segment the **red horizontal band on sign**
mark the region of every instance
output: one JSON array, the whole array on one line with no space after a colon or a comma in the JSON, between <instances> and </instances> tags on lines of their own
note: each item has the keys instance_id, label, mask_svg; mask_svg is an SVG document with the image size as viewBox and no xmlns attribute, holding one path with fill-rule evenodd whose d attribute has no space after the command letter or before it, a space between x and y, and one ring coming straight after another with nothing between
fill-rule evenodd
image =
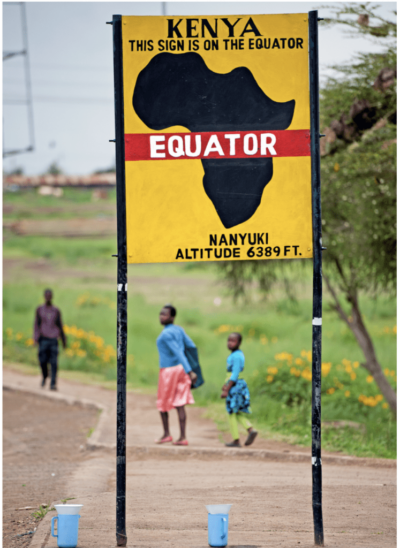
<instances>
[{"instance_id":1,"label":"red horizontal band on sign","mask_svg":"<svg viewBox=\"0 0 400 548\"><path fill-rule=\"evenodd\" d=\"M224 132L174 133L140 134L125 134L125 161L131 161L202 159L256 158L275 157L289 157L310 156L310 130L280 130L278 131L248 131Z\"/></svg>"}]
</instances>

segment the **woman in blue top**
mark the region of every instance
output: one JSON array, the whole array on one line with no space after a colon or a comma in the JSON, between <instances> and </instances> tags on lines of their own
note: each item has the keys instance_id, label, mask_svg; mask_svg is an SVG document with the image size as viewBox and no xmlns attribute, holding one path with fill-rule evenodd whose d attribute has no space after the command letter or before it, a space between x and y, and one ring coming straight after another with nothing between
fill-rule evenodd
<instances>
[{"instance_id":1,"label":"woman in blue top","mask_svg":"<svg viewBox=\"0 0 400 548\"><path fill-rule=\"evenodd\" d=\"M255 439L258 433L252 426L248 419L242 413L251 413L250 404L250 396L246 381L239 377L244 368L245 357L243 353L239 348L242 341L242 337L240 333L231 333L228 338L227 345L231 353L227 360L227 368L228 374L227 379L222 388L221 398L226 398L226 409L229 415L230 430L232 435L233 441L225 445L228 447L241 447L239 438L238 421L248 432L248 436L245 442L246 446L251 445Z\"/></svg>"},{"instance_id":2,"label":"woman in blue top","mask_svg":"<svg viewBox=\"0 0 400 548\"><path fill-rule=\"evenodd\" d=\"M194 399L191 393L191 386L196 382L197 376L191 367L185 354L185 349L196 348L194 343L181 327L174 324L176 309L171 305L165 305L160 312L159 319L164 328L157 340L157 346L159 353L159 377L157 399L157 408L160 413L164 431L163 436L155 442L159 444L173 442L170 434L168 412L176 407L180 425L180 437L173 445L188 445L186 438L186 418L185 405L194 403Z\"/></svg>"}]
</instances>

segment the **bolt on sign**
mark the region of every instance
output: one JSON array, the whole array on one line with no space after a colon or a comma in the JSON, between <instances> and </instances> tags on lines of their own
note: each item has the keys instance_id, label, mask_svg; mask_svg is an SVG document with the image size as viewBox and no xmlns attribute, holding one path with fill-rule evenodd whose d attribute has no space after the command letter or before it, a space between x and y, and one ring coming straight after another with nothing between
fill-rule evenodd
<instances>
[{"instance_id":1,"label":"bolt on sign","mask_svg":"<svg viewBox=\"0 0 400 548\"><path fill-rule=\"evenodd\" d=\"M122 17L122 54L124 109L127 252L128 263L311 258L312 254L312 222L308 37L308 14L283 15L168 17Z\"/></svg>"}]
</instances>

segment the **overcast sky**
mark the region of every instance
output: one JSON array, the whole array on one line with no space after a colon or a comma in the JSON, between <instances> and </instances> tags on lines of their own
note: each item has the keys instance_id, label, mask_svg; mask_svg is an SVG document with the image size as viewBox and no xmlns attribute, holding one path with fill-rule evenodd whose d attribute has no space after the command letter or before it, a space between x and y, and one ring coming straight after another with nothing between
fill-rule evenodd
<instances>
[{"instance_id":1,"label":"overcast sky","mask_svg":"<svg viewBox=\"0 0 400 548\"><path fill-rule=\"evenodd\" d=\"M109 140L114 138L113 70L112 63L112 26L106 24L114 14L131 15L162 15L162 2L30 2L26 3L29 58L32 84L35 151L6 158L3 162L3 168L6 172L21 166L27 174L39 174L44 172L52 162L57 162L67 174L88 174L97 169L109 167L115 161L114 146ZM26 99L23 57L16 56L3 62L3 150L22 149L30 144L26 105L10 103ZM321 17L330 15L322 4L311 2L166 2L166 15L222 15L247 14L301 13L317 8ZM367 39L347 37L339 27L320 30L320 55L321 75L326 74L328 65L345 62L358 51L371 51L375 47ZM3 51L21 51L23 47L20 5L11 3L3 3ZM381 13L394 20L392 13L396 8L395 2L381 2Z\"/></svg>"}]
</instances>

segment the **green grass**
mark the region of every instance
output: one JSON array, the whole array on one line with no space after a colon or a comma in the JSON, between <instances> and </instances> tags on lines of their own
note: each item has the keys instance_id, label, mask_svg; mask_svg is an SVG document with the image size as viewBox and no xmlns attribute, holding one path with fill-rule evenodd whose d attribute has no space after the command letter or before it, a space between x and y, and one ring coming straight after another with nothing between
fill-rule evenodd
<instances>
[{"instance_id":1,"label":"green grass","mask_svg":"<svg viewBox=\"0 0 400 548\"><path fill-rule=\"evenodd\" d=\"M257 388L267 374L267 368L276 364L275 355L285 351L299 357L302 350L311 350L311 334L310 323L311 305L309 301L300 302L299 307L289 313L291 304L287 303L285 314L281 310L281 301L237 307L227 304L225 310L213 309L201 302L197 308L178 310L178 323L184 327L199 347L206 384L195 392L198 405L213 407L219 423L226 421L224 407L219 398L221 386L225 378L225 365L227 356L226 339L229 330L241 328L244 335L243 350L246 357L246 375L251 389L253 414L256 426L270 436L305 445L310 445L311 412L308 400L292 407L280 401L278 393L260 394ZM353 407L347 407L332 396L323 395L322 421L351 420L365 425L366 432L347 428L324 430L323 445L324 449L339 450L350 454L395 458L395 425L388 410L367 407L355 400ZM155 390L158 377L158 357L155 341L161 329L158 320L159 305L148 303L140 293L129 294L128 309L128 381L130 386ZM74 325L87 331L93 331L104 339L104 345L115 345L116 311L111 307L115 302L115 291L99 289L93 292L60 286L56 291L56 303L62 310L64 321L68 326ZM5 284L4 289L4 326L30 337L34 309L40 302L42 285L37 283L27 285ZM348 331L332 312L324 312L323 362L329 361L335 366L345 359L362 362L361 352ZM394 333L384 333L384 327L392 328L395 323L395 311L388 317L390 302L382 298L375 305L375 314L370 322L371 329L376 335L376 348L383 367L395 371L396 346ZM107 381L116 379L115 361L91 367L87 359L67 359L63 352L60 358L60 368L97 372ZM4 359L36 364L36 357L33 349L10 342L4 347ZM366 371L360 367L357 372L359 378L358 393L367 393ZM79 305L78 301L82 294L100 298L98 304ZM222 326L230 326L228 331L219 332ZM259 337L269 338L265 345Z\"/></svg>"},{"instance_id":2,"label":"green grass","mask_svg":"<svg viewBox=\"0 0 400 548\"><path fill-rule=\"evenodd\" d=\"M310 261L302 268L291 272L292 283L298 288L298 302L286 298L283 288L278 286L268 300L263 300L253 291L251 301L236 306L228 297L226 290L218 281L215 265L210 264L130 265L128 270L129 284L128 313L128 386L155 392L158 378L158 355L155 341L161 329L158 320L159 308L167 302L174 302L178 309L177 323L183 326L198 346L206 383L195 394L197 404L207 407L207 412L222 430L228 428L223 404L219 397L221 385L224 381L227 355L226 340L229 330L240 329L244 337L242 348L246 357L245 377L251 389L254 424L265 436L310 446L311 417L309 387L305 381L301 384L285 370L286 365L274 357L284 352L292 354L294 359L311 348L312 284L311 265ZM6 278L3 293L3 327L13 329L12 337L4 336L4 360L30 364L36 367L36 351L23 342L32 334L34 309L42 302L43 289L48 286L53 287L56 305L60 307L65 324L93 332L104 340L104 346L116 344L116 261L110 256L117 251L115 238L44 238L9 236L4 243L5 259L17 259L29 269L18 276ZM357 370L357 379L351 384L343 371L335 369L344 359L362 363L364 357L351 332L329 307L329 297L324 294L322 341L322 362L332 362L332 372L323 382L350 384L330 395L325 392L322 396L322 421L351 421L361 424L360 429L345 425L339 428L323 428L322 448L362 456L396 458L396 425L389 410L382 407L384 400L372 408L358 401L359 394L370 396L378 395L376 384L367 382L368 373L360 366ZM396 338L393 328L396 324L396 301L383 295L375 299L362 295L359 302L383 369L396 371ZM105 361L87 348L87 356L60 354L60 367L77 375L86 371L96 382L113 383L116 378L115 357ZM74 189L67 197L72 204L89 202L88 193L84 196ZM271 383L267 383L268 367L282 367ZM43 271L31 269L32 260L47 259ZM5 194L6 201L21 201L21 196ZM282 397L289 389L298 395L297 399ZM220 307L213 304L215 296L223 299ZM348 399L343 394L348 387L353 394ZM15 335L20 331L22 339L16 342ZM71 335L70 343L81 340ZM388 377L395 385L395 377ZM284 389L279 391L279 381Z\"/></svg>"},{"instance_id":3,"label":"green grass","mask_svg":"<svg viewBox=\"0 0 400 548\"><path fill-rule=\"evenodd\" d=\"M49 196L43 196L38 193L37 189L28 189L18 192L5 192L3 201L5 205L3 217L6 220L39 219L65 219L78 217L83 218L90 218L107 215L116 215L115 202L116 189L107 189L108 199L93 202L93 189L76 189L67 187L63 189L64 193L62 197Z\"/></svg>"}]
</instances>

